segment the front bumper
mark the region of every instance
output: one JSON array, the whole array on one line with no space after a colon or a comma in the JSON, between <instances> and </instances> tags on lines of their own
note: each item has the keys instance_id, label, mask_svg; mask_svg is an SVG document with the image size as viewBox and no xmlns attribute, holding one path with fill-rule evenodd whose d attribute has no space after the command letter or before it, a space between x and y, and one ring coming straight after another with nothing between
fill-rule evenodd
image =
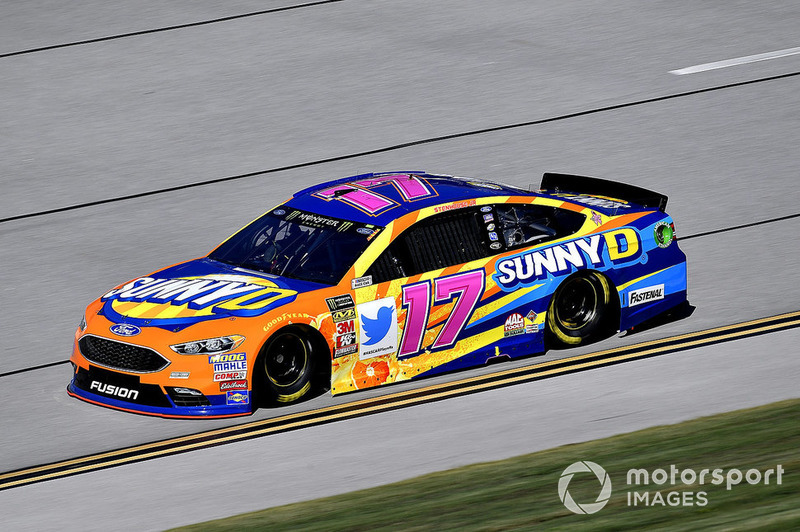
<instances>
[{"instance_id":1,"label":"front bumper","mask_svg":"<svg viewBox=\"0 0 800 532\"><path fill-rule=\"evenodd\" d=\"M75 372L67 390L69 395L93 404L133 413L171 418L218 418L252 415L251 394L248 390L234 390L215 395L200 395L183 393L180 387L141 383L139 376L131 375L89 365L88 369L75 365Z\"/></svg>"}]
</instances>

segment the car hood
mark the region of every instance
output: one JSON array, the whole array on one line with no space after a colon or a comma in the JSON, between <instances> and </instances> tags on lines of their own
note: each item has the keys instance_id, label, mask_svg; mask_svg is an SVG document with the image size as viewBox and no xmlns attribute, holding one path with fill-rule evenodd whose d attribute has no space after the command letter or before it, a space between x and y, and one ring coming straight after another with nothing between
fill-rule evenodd
<instances>
[{"instance_id":1,"label":"car hood","mask_svg":"<svg viewBox=\"0 0 800 532\"><path fill-rule=\"evenodd\" d=\"M134 280L103 295L101 312L109 321L147 327L158 327L174 331L178 331L198 322L224 318L258 316L294 301L299 293L325 288L325 285L270 275L225 264L206 258L201 258L173 266Z\"/></svg>"}]
</instances>

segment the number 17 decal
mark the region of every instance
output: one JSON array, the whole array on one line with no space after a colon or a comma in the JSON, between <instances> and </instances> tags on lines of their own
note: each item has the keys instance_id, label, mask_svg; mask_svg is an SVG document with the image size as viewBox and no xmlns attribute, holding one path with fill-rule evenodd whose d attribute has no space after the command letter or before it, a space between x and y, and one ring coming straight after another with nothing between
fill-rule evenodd
<instances>
[{"instance_id":1,"label":"number 17 decal","mask_svg":"<svg viewBox=\"0 0 800 532\"><path fill-rule=\"evenodd\" d=\"M434 304L446 303L456 298L455 304L447 320L430 348L435 349L451 346L466 325L485 289L485 272L481 269L435 279L433 283ZM428 324L431 308L431 281L422 281L402 287L402 305L406 310L406 320L398 354L399 359L412 357L419 354Z\"/></svg>"}]
</instances>

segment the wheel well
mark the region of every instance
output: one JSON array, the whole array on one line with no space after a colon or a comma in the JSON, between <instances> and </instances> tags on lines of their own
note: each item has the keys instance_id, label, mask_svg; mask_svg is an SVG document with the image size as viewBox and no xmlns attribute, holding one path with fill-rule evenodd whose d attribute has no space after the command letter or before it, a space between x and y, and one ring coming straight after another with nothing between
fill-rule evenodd
<instances>
[{"instance_id":1,"label":"wheel well","mask_svg":"<svg viewBox=\"0 0 800 532\"><path fill-rule=\"evenodd\" d=\"M314 356L316 365L315 374L315 378L320 385L329 385L330 381L331 365L331 354L329 346L322 334L315 328L306 324L290 324L282 327L272 332L263 343L257 356L254 371L261 362L262 357L271 341L278 334L284 332L296 332L308 338L314 349L315 354ZM254 374L254 384L257 382Z\"/></svg>"},{"instance_id":2,"label":"wheel well","mask_svg":"<svg viewBox=\"0 0 800 532\"><path fill-rule=\"evenodd\" d=\"M601 282L607 285L609 290L611 300L609 303L609 310L602 318L602 328L605 335L611 335L619 331L621 312L619 293L616 286L606 274L593 269L583 269L575 272L566 277L561 281L551 297L547 307L550 312L550 306L557 290L568 280L577 277L593 274L601 280ZM552 335L549 325L549 319L546 319L547 329L547 334L546 338ZM551 343L546 340L546 344Z\"/></svg>"}]
</instances>

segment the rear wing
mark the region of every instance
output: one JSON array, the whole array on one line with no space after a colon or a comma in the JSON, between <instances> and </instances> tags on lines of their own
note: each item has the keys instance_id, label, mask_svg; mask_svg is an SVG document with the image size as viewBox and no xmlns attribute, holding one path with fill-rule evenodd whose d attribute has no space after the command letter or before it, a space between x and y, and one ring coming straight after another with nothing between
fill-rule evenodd
<instances>
[{"instance_id":1,"label":"rear wing","mask_svg":"<svg viewBox=\"0 0 800 532\"><path fill-rule=\"evenodd\" d=\"M664 212L666 208L668 197L662 194L632 185L598 178L556 173L544 173L540 187L541 191L546 192L579 194L603 196L620 199L647 208L653 208Z\"/></svg>"}]
</instances>

